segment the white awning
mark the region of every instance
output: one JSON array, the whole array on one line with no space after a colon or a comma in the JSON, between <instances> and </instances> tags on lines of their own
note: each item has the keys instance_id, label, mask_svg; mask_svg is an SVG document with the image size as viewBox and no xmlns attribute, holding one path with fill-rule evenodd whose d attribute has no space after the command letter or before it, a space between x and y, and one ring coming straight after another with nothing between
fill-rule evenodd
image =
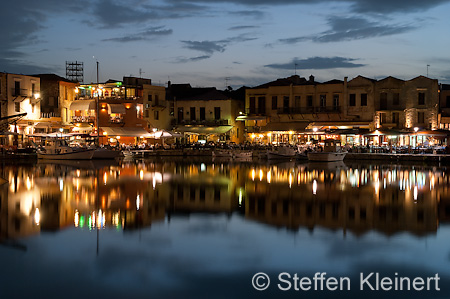
<instances>
[{"instance_id":1,"label":"white awning","mask_svg":"<svg viewBox=\"0 0 450 299\"><path fill-rule=\"evenodd\" d=\"M108 104L108 114L125 114L126 112L125 106L122 104Z\"/></svg>"},{"instance_id":2,"label":"white awning","mask_svg":"<svg viewBox=\"0 0 450 299\"><path fill-rule=\"evenodd\" d=\"M137 127L101 127L102 130L109 136L114 136L135 137L140 137L151 138L151 137L150 133L145 130L145 129Z\"/></svg>"},{"instance_id":3,"label":"white awning","mask_svg":"<svg viewBox=\"0 0 450 299\"><path fill-rule=\"evenodd\" d=\"M95 100L76 100L71 103L70 108L71 111L82 110L80 111L91 110L95 110L96 108L96 104Z\"/></svg>"}]
</instances>

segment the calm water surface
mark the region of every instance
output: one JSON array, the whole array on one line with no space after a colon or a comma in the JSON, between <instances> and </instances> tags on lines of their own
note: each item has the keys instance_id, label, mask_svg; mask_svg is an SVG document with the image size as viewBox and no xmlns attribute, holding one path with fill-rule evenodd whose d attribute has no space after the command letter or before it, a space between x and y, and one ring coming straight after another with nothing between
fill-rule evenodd
<instances>
[{"instance_id":1,"label":"calm water surface","mask_svg":"<svg viewBox=\"0 0 450 299\"><path fill-rule=\"evenodd\" d=\"M450 214L449 169L444 166L376 165L341 163L315 164L292 162L263 164L245 161L193 161L181 160L152 160L109 162L53 162L23 165L3 163L0 174L0 260L1 298L244 298L252 297L355 298L450 298ZM368 287L360 291L360 275L378 272L381 277L431 277L439 274L439 292L432 283L432 291L370 291ZM287 287L277 277L283 271L293 276L313 278L316 272L326 272L326 277L349 277L350 291L295 290L285 291L278 290L277 284ZM264 291L256 291L252 286L252 276L258 272L267 272L272 284Z\"/></svg>"}]
</instances>

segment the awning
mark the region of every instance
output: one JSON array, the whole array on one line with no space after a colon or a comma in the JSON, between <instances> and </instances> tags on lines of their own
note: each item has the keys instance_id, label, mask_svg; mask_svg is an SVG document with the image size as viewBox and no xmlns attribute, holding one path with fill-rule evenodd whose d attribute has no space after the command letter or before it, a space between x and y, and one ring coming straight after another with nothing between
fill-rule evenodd
<instances>
[{"instance_id":1,"label":"awning","mask_svg":"<svg viewBox=\"0 0 450 299\"><path fill-rule=\"evenodd\" d=\"M245 115L241 115L236 118L236 121L241 121L254 120L258 121L259 120L266 120L266 116L261 116L255 115L249 116Z\"/></svg>"},{"instance_id":2,"label":"awning","mask_svg":"<svg viewBox=\"0 0 450 299\"><path fill-rule=\"evenodd\" d=\"M70 108L71 111L82 110L80 111L91 110L95 110L96 108L96 104L95 100L76 100L71 103Z\"/></svg>"},{"instance_id":3,"label":"awning","mask_svg":"<svg viewBox=\"0 0 450 299\"><path fill-rule=\"evenodd\" d=\"M125 106L122 104L108 104L108 113L111 114L125 114L126 112Z\"/></svg>"},{"instance_id":4,"label":"awning","mask_svg":"<svg viewBox=\"0 0 450 299\"><path fill-rule=\"evenodd\" d=\"M50 122L39 122L35 124L34 127L37 128L48 128L52 126L52 123Z\"/></svg>"},{"instance_id":5,"label":"awning","mask_svg":"<svg viewBox=\"0 0 450 299\"><path fill-rule=\"evenodd\" d=\"M357 128L369 128L371 122L345 121L334 121L330 122L311 122L310 125L316 127L330 126L335 127Z\"/></svg>"},{"instance_id":6,"label":"awning","mask_svg":"<svg viewBox=\"0 0 450 299\"><path fill-rule=\"evenodd\" d=\"M261 131L304 131L305 129L309 124L309 122L272 122L263 127L261 127Z\"/></svg>"},{"instance_id":7,"label":"awning","mask_svg":"<svg viewBox=\"0 0 450 299\"><path fill-rule=\"evenodd\" d=\"M101 128L105 134L105 131L107 135L112 136L134 137L142 137L149 138L151 137L149 133L145 129L137 127L101 127Z\"/></svg>"},{"instance_id":8,"label":"awning","mask_svg":"<svg viewBox=\"0 0 450 299\"><path fill-rule=\"evenodd\" d=\"M191 126L180 126L178 127L177 127L176 131L187 133L200 134L208 135L209 134L223 134L231 130L233 126L223 126L211 127Z\"/></svg>"}]
</instances>

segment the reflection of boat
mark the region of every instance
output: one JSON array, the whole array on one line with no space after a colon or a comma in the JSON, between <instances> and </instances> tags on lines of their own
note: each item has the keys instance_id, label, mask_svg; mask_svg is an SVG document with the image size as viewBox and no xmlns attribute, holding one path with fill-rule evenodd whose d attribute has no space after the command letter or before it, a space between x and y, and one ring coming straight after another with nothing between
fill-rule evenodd
<instances>
[{"instance_id":1,"label":"reflection of boat","mask_svg":"<svg viewBox=\"0 0 450 299\"><path fill-rule=\"evenodd\" d=\"M121 151L111 149L103 148L100 147L100 148L95 149L94 154L92 158L95 159L112 159L117 158L121 156Z\"/></svg>"},{"instance_id":2,"label":"reflection of boat","mask_svg":"<svg viewBox=\"0 0 450 299\"><path fill-rule=\"evenodd\" d=\"M83 149L69 146L66 140L62 139L53 138L45 140L45 144L43 149L39 149L37 152L38 159L68 160L89 160L93 157L95 149Z\"/></svg>"},{"instance_id":3,"label":"reflection of boat","mask_svg":"<svg viewBox=\"0 0 450 299\"><path fill-rule=\"evenodd\" d=\"M336 161L343 161L347 153L346 151L342 151L340 146L340 142L338 140L328 139L325 142L325 143L323 151L308 152L307 156L309 161L329 162Z\"/></svg>"},{"instance_id":4,"label":"reflection of boat","mask_svg":"<svg viewBox=\"0 0 450 299\"><path fill-rule=\"evenodd\" d=\"M38 164L43 165L48 165L48 164L65 166L80 169L86 169L91 170L100 169L104 167L114 166L118 166L120 164L115 160L108 160L104 159L96 160L54 160L46 159L44 160L40 160L39 159Z\"/></svg>"},{"instance_id":5,"label":"reflection of boat","mask_svg":"<svg viewBox=\"0 0 450 299\"><path fill-rule=\"evenodd\" d=\"M331 171L335 170L346 169L348 168L344 161L334 161L330 162L326 161L321 162L319 161L320 162L308 163L308 168L318 170L326 170Z\"/></svg>"},{"instance_id":6,"label":"reflection of boat","mask_svg":"<svg viewBox=\"0 0 450 299\"><path fill-rule=\"evenodd\" d=\"M280 147L276 150L269 150L267 153L267 157L269 160L274 159L286 159L295 158L297 152L294 148L286 147Z\"/></svg>"}]
</instances>

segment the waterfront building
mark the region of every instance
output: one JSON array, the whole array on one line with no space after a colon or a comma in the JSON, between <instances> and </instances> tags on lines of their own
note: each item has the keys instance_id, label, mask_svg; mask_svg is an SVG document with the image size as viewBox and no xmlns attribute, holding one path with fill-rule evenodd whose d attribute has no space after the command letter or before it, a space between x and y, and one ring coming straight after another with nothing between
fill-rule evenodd
<instances>
[{"instance_id":1,"label":"waterfront building","mask_svg":"<svg viewBox=\"0 0 450 299\"><path fill-rule=\"evenodd\" d=\"M239 143L243 142L243 131L244 127L242 123L236 121L239 111L243 110L243 100L239 100L237 94L243 91L220 91L213 87L209 88L194 88L187 84L172 84L168 89L168 95L173 99L175 116L173 122L174 130L178 132L184 133L186 143L191 143L200 142L205 143L211 141L217 143L219 142L226 143L232 142Z\"/></svg>"},{"instance_id":2,"label":"waterfront building","mask_svg":"<svg viewBox=\"0 0 450 299\"><path fill-rule=\"evenodd\" d=\"M450 84L442 84L440 85L439 94L439 107L440 111L439 116L439 128L441 129L450 130Z\"/></svg>"},{"instance_id":3,"label":"waterfront building","mask_svg":"<svg viewBox=\"0 0 450 299\"><path fill-rule=\"evenodd\" d=\"M98 117L100 143L104 144L108 143L113 144L133 144L145 141L148 134L148 124L144 117L144 107L143 103L144 87L151 86L151 80L147 79L131 77L124 77L122 81L109 80L104 83L81 84L79 88L77 99L71 103L70 109L72 112L72 121L74 125L73 132L86 133L97 137L97 116L96 111L99 110Z\"/></svg>"},{"instance_id":4,"label":"waterfront building","mask_svg":"<svg viewBox=\"0 0 450 299\"><path fill-rule=\"evenodd\" d=\"M41 98L40 91L40 78L38 77L19 74L4 73L0 73L0 127L0 132L10 132L9 135L2 138L2 144L8 144L20 147L24 146L23 135L33 134L35 126L40 120L40 102Z\"/></svg>"},{"instance_id":5,"label":"waterfront building","mask_svg":"<svg viewBox=\"0 0 450 299\"><path fill-rule=\"evenodd\" d=\"M72 124L72 120L70 116L70 106L76 97L76 91L78 88L79 83L73 82L54 74L42 74L37 75L41 80L41 102L40 100L41 114L40 121L35 126L34 133L47 133L58 132L61 128L67 132L70 130Z\"/></svg>"}]
</instances>

